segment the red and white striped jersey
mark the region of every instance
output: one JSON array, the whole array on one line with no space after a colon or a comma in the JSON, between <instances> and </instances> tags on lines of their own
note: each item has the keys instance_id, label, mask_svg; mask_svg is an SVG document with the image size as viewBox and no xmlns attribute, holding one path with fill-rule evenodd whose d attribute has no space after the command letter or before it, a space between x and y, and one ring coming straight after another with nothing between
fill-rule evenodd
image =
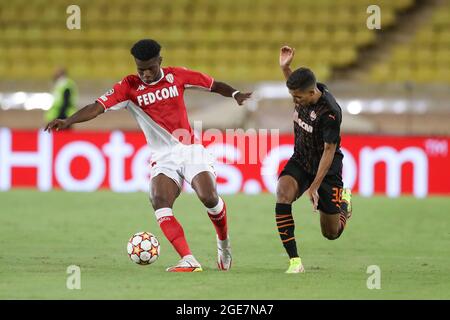
<instances>
[{"instance_id":1,"label":"red and white striped jersey","mask_svg":"<svg viewBox=\"0 0 450 320\"><path fill-rule=\"evenodd\" d=\"M96 101L102 105L106 111L126 108L135 118L145 135L148 144L153 154L169 151L170 147L182 143L191 145L194 141L194 134L189 122L183 95L186 88L195 87L211 90L214 80L213 78L205 74L179 67L161 68L161 78L150 84L144 83L138 75L128 75L119 82L115 84L113 88L100 97Z\"/></svg>"}]
</instances>

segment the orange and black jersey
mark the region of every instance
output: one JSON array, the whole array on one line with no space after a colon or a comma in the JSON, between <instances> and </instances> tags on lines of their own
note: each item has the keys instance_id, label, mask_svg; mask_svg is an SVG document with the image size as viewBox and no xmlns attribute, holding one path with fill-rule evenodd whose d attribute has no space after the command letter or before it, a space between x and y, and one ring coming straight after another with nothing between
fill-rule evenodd
<instances>
[{"instance_id":1,"label":"orange and black jersey","mask_svg":"<svg viewBox=\"0 0 450 320\"><path fill-rule=\"evenodd\" d=\"M342 119L342 111L335 99L324 84L318 83L317 86L322 94L317 103L303 107L296 104L294 115L294 124L295 142L294 153L292 157L309 174L316 175L318 168L324 149L324 143L336 143L337 146L333 162L329 170L328 174L340 174L342 169L342 163L343 155L340 149L340 127Z\"/></svg>"}]
</instances>

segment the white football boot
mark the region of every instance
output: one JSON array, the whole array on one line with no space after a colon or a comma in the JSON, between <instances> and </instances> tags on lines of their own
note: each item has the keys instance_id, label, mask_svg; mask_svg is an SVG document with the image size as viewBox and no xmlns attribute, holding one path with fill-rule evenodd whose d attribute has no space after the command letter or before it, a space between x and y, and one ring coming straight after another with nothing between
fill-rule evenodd
<instances>
[{"instance_id":1,"label":"white football boot","mask_svg":"<svg viewBox=\"0 0 450 320\"><path fill-rule=\"evenodd\" d=\"M171 272L199 272L203 271L201 266L199 262L197 261L193 255L188 255L184 257L174 266L172 266L166 269L166 271Z\"/></svg>"},{"instance_id":2,"label":"white football boot","mask_svg":"<svg viewBox=\"0 0 450 320\"><path fill-rule=\"evenodd\" d=\"M232 261L231 248L229 235L226 240L219 240L219 239L216 234L218 252L218 256L217 265L219 270L226 271L230 269L231 267Z\"/></svg>"}]
</instances>

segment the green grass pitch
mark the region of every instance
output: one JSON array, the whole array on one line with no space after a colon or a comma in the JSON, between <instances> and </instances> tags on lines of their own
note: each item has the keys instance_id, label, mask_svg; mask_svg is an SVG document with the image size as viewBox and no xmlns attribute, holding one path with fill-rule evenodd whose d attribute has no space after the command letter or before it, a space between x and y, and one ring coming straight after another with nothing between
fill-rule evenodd
<instances>
[{"instance_id":1,"label":"green grass pitch","mask_svg":"<svg viewBox=\"0 0 450 320\"><path fill-rule=\"evenodd\" d=\"M297 242L306 270L306 274L284 274L288 261L278 237L274 219L274 197L270 194L251 196L242 195L224 196L228 209L229 228L234 254L233 268L228 272L220 272L215 268L216 250L214 229L200 203L194 195L181 195L174 208L175 214L183 226L192 250L203 266L205 272L186 274L165 273L165 268L178 260L178 256L164 237L156 222L146 194L142 193L120 194L104 191L92 193L69 193L58 191L44 193L28 190L0 192L0 299L450 299L450 199L442 197L419 199L408 197L393 199L381 197L366 198L354 197L354 214L341 238L334 241L325 240L320 233L319 215L313 214L308 200L304 197L294 205ZM126 253L126 243L130 236L137 231L150 231L158 237L161 243L161 256L152 266L140 266L132 263ZM67 268L70 264L81 267L81 290L66 289ZM378 265L381 271L381 289L368 290L366 283L369 275L366 268L371 265Z\"/></svg>"}]
</instances>

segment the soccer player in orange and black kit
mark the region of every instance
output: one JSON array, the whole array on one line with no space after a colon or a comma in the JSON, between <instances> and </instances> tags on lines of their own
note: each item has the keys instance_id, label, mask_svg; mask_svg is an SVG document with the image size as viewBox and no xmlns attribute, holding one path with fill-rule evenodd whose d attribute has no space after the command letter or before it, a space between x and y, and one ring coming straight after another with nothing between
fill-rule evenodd
<instances>
[{"instance_id":1,"label":"soccer player in orange and black kit","mask_svg":"<svg viewBox=\"0 0 450 320\"><path fill-rule=\"evenodd\" d=\"M342 179L342 165L343 155L340 149L340 127L342 116L340 107L325 85L317 82L314 73L306 68L300 68L292 72L290 65L295 53L295 49L285 46L280 49L280 66L287 81L287 86L295 104L294 121L295 143L294 153L280 174L277 187L276 220L279 233L284 247L290 258L290 265L286 273L300 273L305 271L298 253L294 233L295 227L291 205L296 200L307 190L315 212L319 210L322 234L328 239L333 240L340 237L351 214L351 193L349 189L344 189Z\"/></svg>"}]
</instances>

